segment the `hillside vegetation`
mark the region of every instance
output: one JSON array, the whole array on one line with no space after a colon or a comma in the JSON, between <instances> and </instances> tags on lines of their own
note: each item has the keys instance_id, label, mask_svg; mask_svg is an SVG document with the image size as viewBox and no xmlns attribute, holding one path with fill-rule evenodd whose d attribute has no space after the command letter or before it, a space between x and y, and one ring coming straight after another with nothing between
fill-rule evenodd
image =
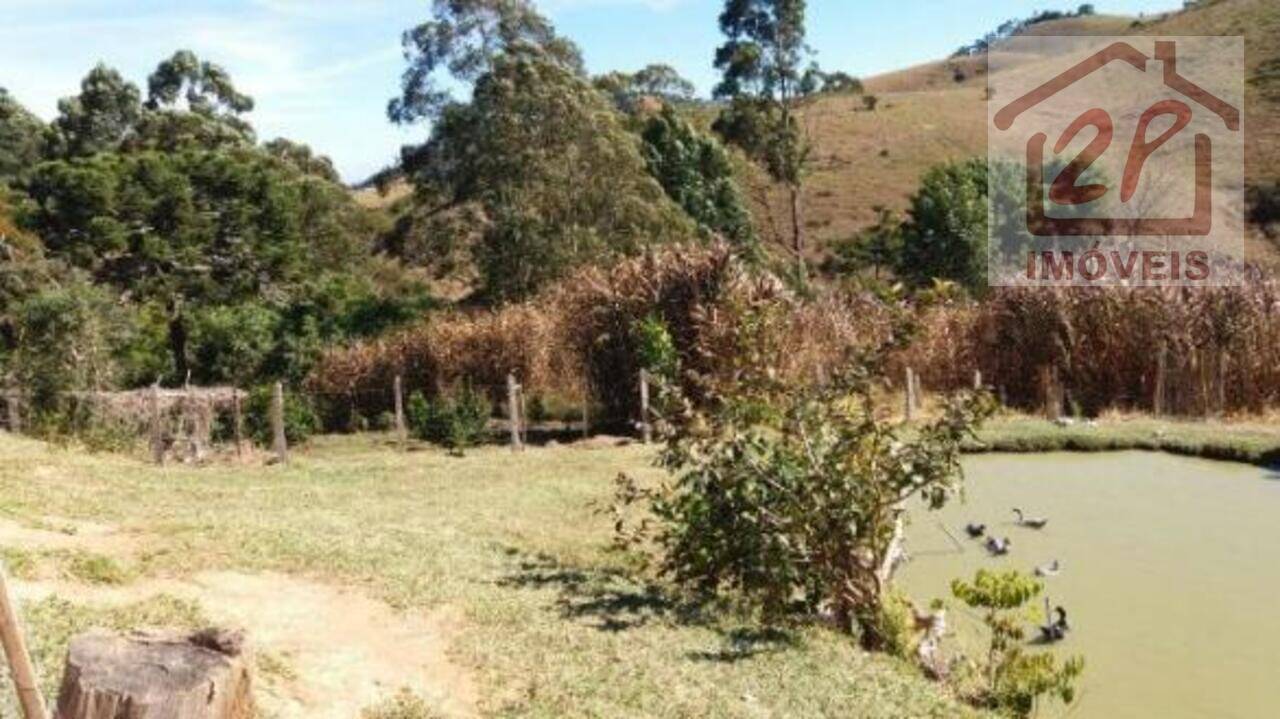
<instances>
[{"instance_id":1,"label":"hillside vegetation","mask_svg":"<svg viewBox=\"0 0 1280 719\"><path fill-rule=\"evenodd\" d=\"M811 234L811 253L820 257L831 242L847 237L878 220L877 205L902 212L926 170L945 161L986 154L985 56L953 57L864 79L865 92L878 96L877 109L868 111L858 96L819 96L807 108L804 119L816 160L806 192L806 224ZM1019 31L1029 35L1119 35L1136 33L1181 36L1210 35L1243 35L1246 49L1246 182L1253 184L1280 180L1280 6L1268 0L1219 0L1179 12L1143 18L1109 15L1072 17L1038 23ZM764 235L779 223L786 230L785 196L755 172L750 179L753 210ZM1251 243L1251 256L1273 251Z\"/></svg>"}]
</instances>

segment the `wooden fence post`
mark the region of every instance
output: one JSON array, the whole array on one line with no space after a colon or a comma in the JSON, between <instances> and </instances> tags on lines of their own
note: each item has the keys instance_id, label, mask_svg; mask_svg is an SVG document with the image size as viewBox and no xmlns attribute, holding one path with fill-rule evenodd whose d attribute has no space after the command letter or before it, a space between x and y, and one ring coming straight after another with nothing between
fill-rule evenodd
<instances>
[{"instance_id":1,"label":"wooden fence post","mask_svg":"<svg viewBox=\"0 0 1280 719\"><path fill-rule=\"evenodd\" d=\"M650 404L649 381L647 370L642 368L639 373L639 384L642 438L645 444L652 442L652 426L650 420Z\"/></svg>"},{"instance_id":2,"label":"wooden fence post","mask_svg":"<svg viewBox=\"0 0 1280 719\"><path fill-rule=\"evenodd\" d=\"M242 457L243 453L243 418L241 402L241 394L239 388L234 388L232 396L233 420L233 427L237 458Z\"/></svg>"},{"instance_id":3,"label":"wooden fence post","mask_svg":"<svg viewBox=\"0 0 1280 719\"><path fill-rule=\"evenodd\" d=\"M20 402L21 402L21 395L18 390L14 390L6 395L6 400L9 432L13 434L19 434L22 428Z\"/></svg>"},{"instance_id":4,"label":"wooden fence post","mask_svg":"<svg viewBox=\"0 0 1280 719\"><path fill-rule=\"evenodd\" d=\"M582 408L582 435L584 439L590 437L590 403L591 399L589 391L584 396Z\"/></svg>"},{"instance_id":5,"label":"wooden fence post","mask_svg":"<svg viewBox=\"0 0 1280 719\"><path fill-rule=\"evenodd\" d=\"M911 367L905 368L905 395L904 414L905 420L909 422L913 420L916 401L915 394L916 387L914 373Z\"/></svg>"},{"instance_id":6,"label":"wooden fence post","mask_svg":"<svg viewBox=\"0 0 1280 719\"><path fill-rule=\"evenodd\" d=\"M150 409L150 442L153 460L157 464L163 464L165 451L163 435L163 423L160 402L160 389L158 384L152 386L149 399Z\"/></svg>"},{"instance_id":7,"label":"wooden fence post","mask_svg":"<svg viewBox=\"0 0 1280 719\"><path fill-rule=\"evenodd\" d=\"M407 433L405 419L403 397L403 387L401 375L397 374L394 379L393 389L394 393L395 428L398 440L402 449L407 448Z\"/></svg>"},{"instance_id":8,"label":"wooden fence post","mask_svg":"<svg viewBox=\"0 0 1280 719\"><path fill-rule=\"evenodd\" d=\"M8 588L5 568L0 562L0 638L22 711L25 719L48 719L44 702L36 681L30 658L14 606Z\"/></svg>"},{"instance_id":9,"label":"wooden fence post","mask_svg":"<svg viewBox=\"0 0 1280 719\"><path fill-rule=\"evenodd\" d=\"M1047 363L1039 367L1040 383L1042 388L1043 410L1045 418L1051 421L1056 421L1061 417L1062 405L1062 399L1058 385L1056 369Z\"/></svg>"},{"instance_id":10,"label":"wooden fence post","mask_svg":"<svg viewBox=\"0 0 1280 719\"><path fill-rule=\"evenodd\" d=\"M271 412L271 420L273 435L273 448L277 461L281 463L286 463L288 458L287 441L284 424L284 398L282 382L276 382L273 389Z\"/></svg>"},{"instance_id":11,"label":"wooden fence post","mask_svg":"<svg viewBox=\"0 0 1280 719\"><path fill-rule=\"evenodd\" d=\"M523 447L520 430L521 423L520 421L519 386L513 373L507 375L508 415L510 441L513 451L520 451Z\"/></svg>"},{"instance_id":12,"label":"wooden fence post","mask_svg":"<svg viewBox=\"0 0 1280 719\"><path fill-rule=\"evenodd\" d=\"M1166 375L1166 347L1162 344L1157 353L1157 359L1152 402L1153 410L1153 414L1158 417L1164 413L1164 402Z\"/></svg>"},{"instance_id":13,"label":"wooden fence post","mask_svg":"<svg viewBox=\"0 0 1280 719\"><path fill-rule=\"evenodd\" d=\"M523 385L518 385L517 390L519 414L519 424L521 441L522 445L527 444L527 428L528 423L527 419L526 398L526 393Z\"/></svg>"},{"instance_id":14,"label":"wooden fence post","mask_svg":"<svg viewBox=\"0 0 1280 719\"><path fill-rule=\"evenodd\" d=\"M205 455L205 449L203 441L208 429L204 420L204 409L198 399L195 390L188 383L186 397L186 411L188 423L189 459L195 462L203 462Z\"/></svg>"}]
</instances>

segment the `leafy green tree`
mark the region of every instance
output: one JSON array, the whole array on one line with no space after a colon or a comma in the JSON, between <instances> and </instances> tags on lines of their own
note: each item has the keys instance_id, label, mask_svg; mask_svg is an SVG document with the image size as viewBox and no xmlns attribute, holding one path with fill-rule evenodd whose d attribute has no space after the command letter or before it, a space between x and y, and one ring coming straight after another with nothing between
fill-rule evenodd
<instances>
[{"instance_id":1,"label":"leafy green tree","mask_svg":"<svg viewBox=\"0 0 1280 719\"><path fill-rule=\"evenodd\" d=\"M283 138L278 138L264 144L263 149L270 155L285 161L291 165L301 173L321 178L333 183L340 183L341 179L332 161L328 156L316 154L310 146Z\"/></svg>"},{"instance_id":2,"label":"leafy green tree","mask_svg":"<svg viewBox=\"0 0 1280 719\"><path fill-rule=\"evenodd\" d=\"M266 362L277 346L277 336L281 328L279 314L258 302L246 302L238 305L218 305L198 308L192 311L190 342L194 366L199 367L206 381L244 386L257 378L266 376Z\"/></svg>"},{"instance_id":3,"label":"leafy green tree","mask_svg":"<svg viewBox=\"0 0 1280 719\"><path fill-rule=\"evenodd\" d=\"M739 190L730 157L724 147L712 137L699 132L668 105L660 114L649 119L643 131L643 153L650 172L674 201L703 228L728 240L745 255L754 255L758 248L749 213Z\"/></svg>"},{"instance_id":4,"label":"leafy green tree","mask_svg":"<svg viewBox=\"0 0 1280 719\"><path fill-rule=\"evenodd\" d=\"M189 50L181 50L160 63L148 79L148 95L135 144L151 148L171 150L186 142L192 142L206 148L231 144L252 144L254 140L253 128L241 117L255 108L253 99L237 90L229 74L220 66L200 59Z\"/></svg>"},{"instance_id":5,"label":"leafy green tree","mask_svg":"<svg viewBox=\"0 0 1280 719\"><path fill-rule=\"evenodd\" d=\"M842 71L838 71L831 73L823 73L822 78L821 92L832 94L863 94L864 88L862 82L857 78Z\"/></svg>"},{"instance_id":6,"label":"leafy green tree","mask_svg":"<svg viewBox=\"0 0 1280 719\"><path fill-rule=\"evenodd\" d=\"M494 302L525 298L578 264L635 252L651 243L692 237L695 229L647 172L634 136L625 130L620 116L586 78L571 44L558 38L549 24L521 0L473 2L436 3L436 18L405 35L411 67L406 73L402 97L392 102L390 117L398 122L432 118L431 136L424 144L406 151L402 163L423 198L439 198L422 220L469 204L481 209L484 228L473 252L486 296ZM455 80L474 83L470 103L453 102L438 89L437 70L446 70Z\"/></svg>"},{"instance_id":7,"label":"leafy green tree","mask_svg":"<svg viewBox=\"0 0 1280 719\"><path fill-rule=\"evenodd\" d=\"M403 72L401 96L391 100L388 107L388 116L397 124L408 124L423 120L436 120L456 101L439 76L443 70L459 83L473 83L492 70L496 58L517 48L535 48L542 51L545 59L579 75L583 72L580 51L573 43L557 35L551 23L539 13L528 0L433 0L432 19L405 32L401 41L410 66Z\"/></svg>"},{"instance_id":8,"label":"leafy green tree","mask_svg":"<svg viewBox=\"0 0 1280 719\"><path fill-rule=\"evenodd\" d=\"M135 386L156 381L251 384L275 378L301 379L326 344L379 331L412 318L432 304L424 289L395 262L375 255L376 239L390 224L377 213L359 208L329 162L304 145L281 139L257 147L252 127L241 116L253 107L222 69L182 50L160 64L149 80L147 103L142 105L137 88L101 65L89 73L78 96L62 101L60 118L47 130L52 155L21 176L21 194L0 187L0 316L0 373L31 366L49 349L29 327L26 302L67 299L57 292L77 290L73 299L108 298L129 327L110 334L111 373L96 373L105 383Z\"/></svg>"},{"instance_id":9,"label":"leafy green tree","mask_svg":"<svg viewBox=\"0 0 1280 719\"><path fill-rule=\"evenodd\" d=\"M194 53L188 50L179 50L170 58L161 62L148 80L148 109L155 110L165 107L174 107L181 100L185 99L189 111L205 115L229 114L238 115L251 111L254 106L254 99L237 91L228 73L218 65L198 59Z\"/></svg>"},{"instance_id":10,"label":"leafy green tree","mask_svg":"<svg viewBox=\"0 0 1280 719\"><path fill-rule=\"evenodd\" d=\"M870 269L874 279L881 280L882 270L897 266L902 249L902 235L901 224L894 212L878 205L874 208L878 216L877 222L853 237L836 243L833 249L833 257L828 269L838 274L857 274Z\"/></svg>"},{"instance_id":11,"label":"leafy green tree","mask_svg":"<svg viewBox=\"0 0 1280 719\"><path fill-rule=\"evenodd\" d=\"M903 228L903 245L897 269L898 276L919 287L928 286L936 279L953 281L972 291L979 291L986 286L986 261L988 205L987 163L983 158L936 166L926 173L918 190L910 200L909 217Z\"/></svg>"},{"instance_id":12,"label":"leafy green tree","mask_svg":"<svg viewBox=\"0 0 1280 719\"><path fill-rule=\"evenodd\" d=\"M44 123L14 99L4 88L0 87L0 184L9 183L22 178L41 158L43 139L46 129Z\"/></svg>"},{"instance_id":13,"label":"leafy green tree","mask_svg":"<svg viewBox=\"0 0 1280 719\"><path fill-rule=\"evenodd\" d=\"M976 698L979 704L1019 717L1035 716L1042 697L1049 696L1068 704L1074 700L1076 680L1084 670L1084 660L1078 657L1068 659L1060 665L1054 656L1048 653L1029 653L1024 649L1025 633L1019 612L1042 591L1042 585L1035 579L1016 572L996 573L980 569L971 583L957 580L952 583L952 593L971 608L985 610L983 620L991 635L984 670L985 686L981 695Z\"/></svg>"},{"instance_id":14,"label":"leafy green tree","mask_svg":"<svg viewBox=\"0 0 1280 719\"><path fill-rule=\"evenodd\" d=\"M350 273L368 264L373 228L342 187L308 175L252 147L212 150L189 148L172 153L146 151L129 154L105 153L86 158L46 163L37 168L28 187L34 206L30 219L51 257L89 272L96 282L112 286L137 302L161 304L169 318L169 350L176 381L184 380L191 358L188 346L191 312L205 306L237 304L258 299L284 307L304 296L310 282L327 273ZM208 379L210 370L195 366L196 380Z\"/></svg>"},{"instance_id":15,"label":"leafy green tree","mask_svg":"<svg viewBox=\"0 0 1280 719\"><path fill-rule=\"evenodd\" d=\"M59 113L52 125L49 144L53 155L63 157L81 157L115 149L131 136L143 113L141 95L136 85L127 81L114 69L99 63L82 81L80 95L61 99L58 104Z\"/></svg>"},{"instance_id":16,"label":"leafy green tree","mask_svg":"<svg viewBox=\"0 0 1280 719\"><path fill-rule=\"evenodd\" d=\"M683 77L671 66L664 64L651 64L634 73L613 72L597 77L592 81L595 87L611 98L620 111L630 113L636 110L640 101L645 98L653 98L662 101L664 105L677 105L690 102L694 99L696 88L693 83Z\"/></svg>"},{"instance_id":17,"label":"leafy green tree","mask_svg":"<svg viewBox=\"0 0 1280 719\"><path fill-rule=\"evenodd\" d=\"M784 185L790 194L792 234L790 244L800 279L807 275L806 251L802 201L803 180L810 156L809 147L796 115L798 101L815 88L816 67L805 67L805 61L813 53L805 41L806 0L726 0L718 22L728 41L716 51L715 66L723 75L713 94L731 101L714 125L715 130L729 142L742 148L748 156L763 166L773 180Z\"/></svg>"},{"instance_id":18,"label":"leafy green tree","mask_svg":"<svg viewBox=\"0 0 1280 719\"><path fill-rule=\"evenodd\" d=\"M0 378L8 374L10 354L16 349L18 330L18 308L23 301L41 289L54 283L57 274L54 266L46 260L39 240L18 227L13 217L11 191L0 185Z\"/></svg>"}]
</instances>

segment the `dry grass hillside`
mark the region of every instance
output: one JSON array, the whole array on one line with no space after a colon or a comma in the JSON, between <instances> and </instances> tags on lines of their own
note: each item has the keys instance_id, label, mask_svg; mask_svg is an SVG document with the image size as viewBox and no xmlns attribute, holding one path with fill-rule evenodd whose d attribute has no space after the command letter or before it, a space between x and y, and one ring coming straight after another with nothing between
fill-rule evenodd
<instances>
[{"instance_id":1,"label":"dry grass hillside","mask_svg":"<svg viewBox=\"0 0 1280 719\"><path fill-rule=\"evenodd\" d=\"M859 97L831 97L818 100L806 111L806 123L814 149L815 163L805 199L805 218L813 254L822 255L828 243L846 237L876 220L876 205L903 211L922 174L934 164L985 153L985 61L980 56L941 60L865 79L866 90L880 97L876 111L866 111ZM1043 22L1026 29L1027 34L1054 35L1158 34L1175 35L1244 35L1249 76L1246 88L1246 178L1252 182L1280 179L1280 4L1272 0L1217 0L1189 10L1142 18L1103 15ZM750 182L754 210L766 237L776 229L788 233L785 195L754 172Z\"/></svg>"}]
</instances>

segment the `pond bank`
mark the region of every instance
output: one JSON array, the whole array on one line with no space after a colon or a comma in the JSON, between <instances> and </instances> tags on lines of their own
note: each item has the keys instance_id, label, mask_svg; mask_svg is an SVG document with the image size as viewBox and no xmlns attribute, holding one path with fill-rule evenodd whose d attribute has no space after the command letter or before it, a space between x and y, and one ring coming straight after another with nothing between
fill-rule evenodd
<instances>
[{"instance_id":1,"label":"pond bank","mask_svg":"<svg viewBox=\"0 0 1280 719\"><path fill-rule=\"evenodd\" d=\"M1090 421L1073 421L1060 425L1041 419L1022 416L995 418L979 432L979 443L969 443L964 450L971 453L1025 453L1058 451L1091 452L1126 450L1148 450L1180 455L1238 462L1268 467L1280 465L1280 426L1255 423L1237 423L1218 421L1183 421L1145 417L1131 417Z\"/></svg>"}]
</instances>

